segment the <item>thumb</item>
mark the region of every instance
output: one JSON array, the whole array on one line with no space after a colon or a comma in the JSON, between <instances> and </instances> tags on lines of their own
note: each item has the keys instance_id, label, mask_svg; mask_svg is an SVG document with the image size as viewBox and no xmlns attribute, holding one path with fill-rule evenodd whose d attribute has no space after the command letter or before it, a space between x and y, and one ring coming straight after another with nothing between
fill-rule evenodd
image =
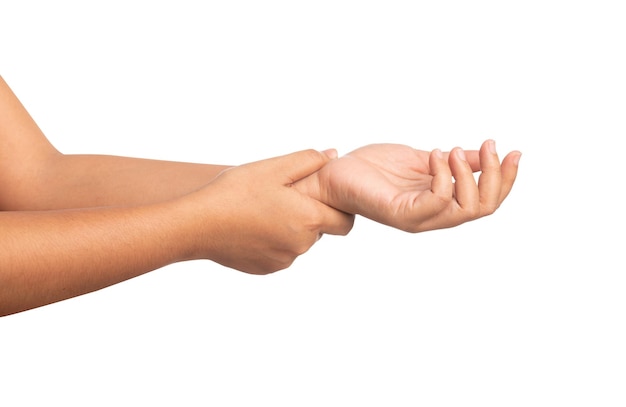
<instances>
[{"instance_id":1,"label":"thumb","mask_svg":"<svg viewBox=\"0 0 626 407\"><path fill-rule=\"evenodd\" d=\"M331 160L334 159L338 158L338 153L336 149L328 149L323 151L323 153L327 155L327 157L331 159Z\"/></svg>"},{"instance_id":2,"label":"thumb","mask_svg":"<svg viewBox=\"0 0 626 407\"><path fill-rule=\"evenodd\" d=\"M294 183L314 173L320 169L331 160L328 153L319 151L312 149L308 149L281 156L275 162L276 166L275 169L280 176L285 178L282 180L287 184Z\"/></svg>"}]
</instances>

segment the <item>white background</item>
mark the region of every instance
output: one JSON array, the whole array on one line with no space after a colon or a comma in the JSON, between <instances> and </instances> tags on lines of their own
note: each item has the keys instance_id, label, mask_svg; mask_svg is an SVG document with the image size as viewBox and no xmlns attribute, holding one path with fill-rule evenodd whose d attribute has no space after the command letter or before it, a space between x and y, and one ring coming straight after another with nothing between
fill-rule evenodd
<instances>
[{"instance_id":1,"label":"white background","mask_svg":"<svg viewBox=\"0 0 626 407\"><path fill-rule=\"evenodd\" d=\"M409 234L359 218L349 237L326 236L288 269L266 277L250 276L204 261L173 265L96 293L0 319L0 406L106 406L169 405L192 406L626 406L626 269L624 259L624 151L621 145L626 132L626 16L618 1L327 1L93 2L5 0L0 3L0 72L56 147L66 153L101 153L198 162L237 164L307 148L337 148L342 153L372 142L396 142L422 149L477 148L484 139L494 138L502 155L515 148L523 152L518 180L510 196L494 216L444 231Z\"/></svg>"}]
</instances>

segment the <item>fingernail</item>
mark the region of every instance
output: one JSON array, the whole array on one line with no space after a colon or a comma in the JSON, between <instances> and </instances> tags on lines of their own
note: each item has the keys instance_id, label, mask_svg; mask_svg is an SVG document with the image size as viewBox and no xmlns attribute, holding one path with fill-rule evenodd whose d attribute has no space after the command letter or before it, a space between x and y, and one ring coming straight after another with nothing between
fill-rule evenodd
<instances>
[{"instance_id":1,"label":"fingernail","mask_svg":"<svg viewBox=\"0 0 626 407\"><path fill-rule=\"evenodd\" d=\"M466 161L466 157L464 151L464 150L459 148L458 150L457 148L457 155L461 160Z\"/></svg>"},{"instance_id":2,"label":"fingernail","mask_svg":"<svg viewBox=\"0 0 626 407\"><path fill-rule=\"evenodd\" d=\"M518 153L514 156L513 161L516 166L520 164L519 163L522 153L520 152L516 152Z\"/></svg>"},{"instance_id":3,"label":"fingernail","mask_svg":"<svg viewBox=\"0 0 626 407\"><path fill-rule=\"evenodd\" d=\"M328 158L333 159L337 158L338 157L338 153L336 149L328 149L323 151Z\"/></svg>"},{"instance_id":4,"label":"fingernail","mask_svg":"<svg viewBox=\"0 0 626 407\"><path fill-rule=\"evenodd\" d=\"M436 158L440 159L443 158L443 154L440 149L436 149L432 151L434 152L432 153L434 153Z\"/></svg>"},{"instance_id":5,"label":"fingernail","mask_svg":"<svg viewBox=\"0 0 626 407\"><path fill-rule=\"evenodd\" d=\"M496 154L496 150L495 141L493 140L489 140L487 145L488 147L489 152L493 154Z\"/></svg>"}]
</instances>

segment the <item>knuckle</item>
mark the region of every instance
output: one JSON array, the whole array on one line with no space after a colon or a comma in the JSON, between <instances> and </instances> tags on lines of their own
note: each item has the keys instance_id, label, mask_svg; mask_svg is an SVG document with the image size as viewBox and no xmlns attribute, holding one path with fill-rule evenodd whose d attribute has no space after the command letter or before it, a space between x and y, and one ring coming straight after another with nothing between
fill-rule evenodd
<instances>
[{"instance_id":1,"label":"knuckle","mask_svg":"<svg viewBox=\"0 0 626 407\"><path fill-rule=\"evenodd\" d=\"M258 265L255 267L250 267L240 270L248 274L255 275L267 275L277 270L275 268L270 266L271 265Z\"/></svg>"},{"instance_id":2,"label":"knuckle","mask_svg":"<svg viewBox=\"0 0 626 407\"><path fill-rule=\"evenodd\" d=\"M320 161L320 162L324 160L323 154L320 152L314 149L306 149L300 152L302 154L304 159L308 159L312 161L316 161L314 160Z\"/></svg>"},{"instance_id":3,"label":"knuckle","mask_svg":"<svg viewBox=\"0 0 626 407\"><path fill-rule=\"evenodd\" d=\"M311 247L318 239L319 234L316 234L314 238L313 242L310 242L308 238L307 240L301 242L294 246L293 251L292 262L297 257L307 252Z\"/></svg>"},{"instance_id":4,"label":"knuckle","mask_svg":"<svg viewBox=\"0 0 626 407\"><path fill-rule=\"evenodd\" d=\"M493 214L498 209L499 205L496 203L489 203L482 205L482 208L481 212L482 216L487 216Z\"/></svg>"},{"instance_id":5,"label":"knuckle","mask_svg":"<svg viewBox=\"0 0 626 407\"><path fill-rule=\"evenodd\" d=\"M489 207L484 207L482 211L481 210L481 215L483 216L487 216L491 215L495 212L496 208L491 206L487 206Z\"/></svg>"},{"instance_id":6,"label":"knuckle","mask_svg":"<svg viewBox=\"0 0 626 407\"><path fill-rule=\"evenodd\" d=\"M477 203L473 203L466 205L463 209L466 219L470 220L475 219L479 217L481 213L481 206Z\"/></svg>"},{"instance_id":7,"label":"knuckle","mask_svg":"<svg viewBox=\"0 0 626 407\"><path fill-rule=\"evenodd\" d=\"M448 205L452 202L453 198L453 197L452 193L433 192L433 196L435 201L435 206L440 207L444 207Z\"/></svg>"},{"instance_id":8,"label":"knuckle","mask_svg":"<svg viewBox=\"0 0 626 407\"><path fill-rule=\"evenodd\" d=\"M289 267L293 262L295 258L291 258L287 259L274 260L273 262L267 264L260 268L256 270L254 274L263 275L268 275L285 269Z\"/></svg>"},{"instance_id":9,"label":"knuckle","mask_svg":"<svg viewBox=\"0 0 626 407\"><path fill-rule=\"evenodd\" d=\"M313 244L319 240L319 233L315 232L303 231L293 236L293 239L283 247L282 254L278 260L282 264L290 265L296 258L308 251Z\"/></svg>"},{"instance_id":10,"label":"knuckle","mask_svg":"<svg viewBox=\"0 0 626 407\"><path fill-rule=\"evenodd\" d=\"M420 224L416 223L415 224L411 224L406 226L407 227L402 228L403 231L410 233L417 233L421 232L422 228L421 230Z\"/></svg>"},{"instance_id":11,"label":"knuckle","mask_svg":"<svg viewBox=\"0 0 626 407\"><path fill-rule=\"evenodd\" d=\"M284 261L276 263L268 273L265 274L269 274L273 273L286 269L292 264L294 259L292 259L288 261Z\"/></svg>"},{"instance_id":12,"label":"knuckle","mask_svg":"<svg viewBox=\"0 0 626 407\"><path fill-rule=\"evenodd\" d=\"M346 221L344 223L340 235L344 236L348 235L353 228L355 220L355 215L350 215Z\"/></svg>"},{"instance_id":13,"label":"knuckle","mask_svg":"<svg viewBox=\"0 0 626 407\"><path fill-rule=\"evenodd\" d=\"M288 256L276 263L274 270L274 272L286 269L290 267L298 256Z\"/></svg>"}]
</instances>

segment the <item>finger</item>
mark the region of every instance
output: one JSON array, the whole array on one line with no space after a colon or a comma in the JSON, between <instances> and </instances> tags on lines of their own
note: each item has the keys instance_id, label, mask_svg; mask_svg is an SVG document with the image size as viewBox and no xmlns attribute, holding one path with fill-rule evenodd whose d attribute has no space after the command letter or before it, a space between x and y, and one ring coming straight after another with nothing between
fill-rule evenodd
<instances>
[{"instance_id":1,"label":"finger","mask_svg":"<svg viewBox=\"0 0 626 407\"><path fill-rule=\"evenodd\" d=\"M330 157L326 153L311 149L300 151L289 154L273 159L273 169L279 176L283 177L282 181L286 185L291 184L312 174L321 169L324 165L330 161Z\"/></svg>"},{"instance_id":2,"label":"finger","mask_svg":"<svg viewBox=\"0 0 626 407\"><path fill-rule=\"evenodd\" d=\"M350 232L353 227L356 216L330 207L318 201L314 204L319 207L320 219L319 234L325 234L345 236Z\"/></svg>"},{"instance_id":3,"label":"finger","mask_svg":"<svg viewBox=\"0 0 626 407\"><path fill-rule=\"evenodd\" d=\"M480 154L478 150L464 150L465 156L466 156L466 160L468 163L473 172L476 172L481 171L480 158Z\"/></svg>"},{"instance_id":4,"label":"finger","mask_svg":"<svg viewBox=\"0 0 626 407\"><path fill-rule=\"evenodd\" d=\"M466 160L470 166L473 172L477 172L481 170L480 165L479 151L477 150L462 150L464 151ZM449 158L450 152L446 152L443 157L447 160L449 160Z\"/></svg>"},{"instance_id":5,"label":"finger","mask_svg":"<svg viewBox=\"0 0 626 407\"><path fill-rule=\"evenodd\" d=\"M478 190L471 166L467 161L465 153L461 148L456 148L451 151L449 162L452 174L455 180L454 189L455 198L461 210L461 216L464 220L473 219L477 216L480 210L480 203Z\"/></svg>"},{"instance_id":6,"label":"finger","mask_svg":"<svg viewBox=\"0 0 626 407\"><path fill-rule=\"evenodd\" d=\"M328 150L323 150L323 152L326 156L332 160L338 158L338 151L335 149L326 149Z\"/></svg>"},{"instance_id":7,"label":"finger","mask_svg":"<svg viewBox=\"0 0 626 407\"><path fill-rule=\"evenodd\" d=\"M522 154L518 151L514 151L510 153L503 159L501 169L502 177L500 194L499 201L500 205L509 194L517 177L519 162Z\"/></svg>"},{"instance_id":8,"label":"finger","mask_svg":"<svg viewBox=\"0 0 626 407\"><path fill-rule=\"evenodd\" d=\"M500 196L501 194L502 178L500 162L496 150L494 140L487 140L482 145L480 151L480 156L481 174L479 178L478 185L480 200L480 216L492 214L499 206L501 201Z\"/></svg>"},{"instance_id":9,"label":"finger","mask_svg":"<svg viewBox=\"0 0 626 407\"><path fill-rule=\"evenodd\" d=\"M433 177L431 184L431 193L434 195L439 197L444 200L448 201L452 197L453 191L453 186L451 182L451 176L452 176L450 168L441 151L436 149L429 155L429 163L430 173Z\"/></svg>"},{"instance_id":10,"label":"finger","mask_svg":"<svg viewBox=\"0 0 626 407\"><path fill-rule=\"evenodd\" d=\"M429 163L430 173L433 177L431 181L431 189L419 195L409 208L409 212L406 219L406 224L400 225L393 225L399 228L414 232L420 230L420 224L436 215L447 208L452 201L454 189L452 182L452 176L450 168L441 151L437 149L431 152L429 158Z\"/></svg>"}]
</instances>

